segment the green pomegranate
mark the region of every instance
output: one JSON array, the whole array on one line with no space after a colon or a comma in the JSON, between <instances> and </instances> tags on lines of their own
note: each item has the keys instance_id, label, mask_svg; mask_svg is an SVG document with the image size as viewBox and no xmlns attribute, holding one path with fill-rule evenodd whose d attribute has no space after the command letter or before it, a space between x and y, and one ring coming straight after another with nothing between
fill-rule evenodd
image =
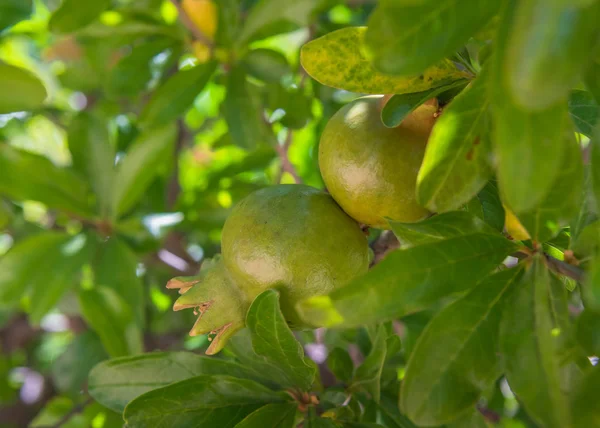
<instances>
[{"instance_id":1,"label":"green pomegranate","mask_svg":"<svg viewBox=\"0 0 600 428\"><path fill-rule=\"evenodd\" d=\"M423 159L429 133L434 122L437 103L427 103L417 109L396 128L388 128L383 125L380 115L380 108L385 99L371 96L357 99L340 109L329 121L321 137L319 149L319 165L323 179L331 195L348 214L359 222L377 228L389 229L387 218L402 222L414 222L424 218L429 214L427 210L419 205L416 200L415 189L418 172Z\"/></svg>"},{"instance_id":2,"label":"green pomegranate","mask_svg":"<svg viewBox=\"0 0 600 428\"><path fill-rule=\"evenodd\" d=\"M222 229L222 256L205 264L197 277L173 278L168 284L167 288L179 288L184 294L175 302L174 311L193 307L200 313L190 335L212 333L216 335L206 353L213 354L222 349L227 339L244 326L247 309L256 296L267 289L274 288L280 292L281 310L292 328L310 327L301 321L294 308L296 303L309 297L326 294L346 284L353 278L366 272L369 264L369 251L367 241L358 224L345 213L328 194L305 185L279 185L266 188L253 193L236 205Z\"/></svg>"}]
</instances>

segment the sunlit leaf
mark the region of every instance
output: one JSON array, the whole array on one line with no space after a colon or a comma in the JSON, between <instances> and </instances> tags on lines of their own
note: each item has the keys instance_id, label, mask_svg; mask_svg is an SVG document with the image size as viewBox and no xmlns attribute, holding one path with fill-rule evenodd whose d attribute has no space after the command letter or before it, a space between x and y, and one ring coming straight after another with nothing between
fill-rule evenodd
<instances>
[{"instance_id":1,"label":"sunlit leaf","mask_svg":"<svg viewBox=\"0 0 600 428\"><path fill-rule=\"evenodd\" d=\"M366 31L366 27L349 27L329 33L304 45L301 51L301 63L310 76L324 85L355 92L370 94L399 94L419 92L445 85L457 80L469 77L466 73L457 69L455 65L449 60L443 60L428 68L420 74L405 77L385 74L375 70L370 62L364 55L362 51L362 44Z\"/></svg>"},{"instance_id":2,"label":"sunlit leaf","mask_svg":"<svg viewBox=\"0 0 600 428\"><path fill-rule=\"evenodd\" d=\"M407 75L420 73L428 67L451 55L463 45L497 13L501 3L494 0L484 0L473 3L467 1L447 0L431 0L416 2L406 2L394 0L381 0L369 20L369 28L366 35L366 42L376 68L384 73Z\"/></svg>"}]
</instances>

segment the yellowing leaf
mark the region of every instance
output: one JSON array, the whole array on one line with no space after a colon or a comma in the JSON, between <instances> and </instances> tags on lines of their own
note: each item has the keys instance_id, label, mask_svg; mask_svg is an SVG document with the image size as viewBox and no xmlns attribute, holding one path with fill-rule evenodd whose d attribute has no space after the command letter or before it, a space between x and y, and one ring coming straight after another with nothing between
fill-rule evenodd
<instances>
[{"instance_id":1,"label":"yellowing leaf","mask_svg":"<svg viewBox=\"0 0 600 428\"><path fill-rule=\"evenodd\" d=\"M319 82L325 85L354 92L370 94L397 94L418 92L450 83L459 79L468 77L467 73L460 71L450 60L444 60L437 64L426 69L422 74L411 76L397 76L384 74L377 71L361 51L367 27L350 27L335 31L304 45L301 51L301 63L308 74Z\"/></svg>"}]
</instances>

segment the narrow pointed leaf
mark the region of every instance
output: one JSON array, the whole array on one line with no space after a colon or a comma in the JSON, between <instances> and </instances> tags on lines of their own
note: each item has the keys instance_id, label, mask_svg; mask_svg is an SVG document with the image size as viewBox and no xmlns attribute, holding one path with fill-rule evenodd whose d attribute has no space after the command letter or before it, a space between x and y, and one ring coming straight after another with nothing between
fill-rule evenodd
<instances>
[{"instance_id":1,"label":"narrow pointed leaf","mask_svg":"<svg viewBox=\"0 0 600 428\"><path fill-rule=\"evenodd\" d=\"M92 217L92 211L89 201L89 188L86 182L77 174L66 168L60 168L51 163L47 158L18 149L6 144L0 144L0 194L6 195L15 200L31 200L38 201L49 207L88 217Z\"/></svg>"},{"instance_id":2,"label":"narrow pointed leaf","mask_svg":"<svg viewBox=\"0 0 600 428\"><path fill-rule=\"evenodd\" d=\"M39 324L44 316L53 309L67 291L77 285L82 268L91 258L93 254L93 243L89 235L79 234L68 241L59 248L53 254L49 254L42 260L41 265L46 266L47 270L43 276L38 272L31 286L30 295L30 305L28 309L30 322L35 325Z\"/></svg>"},{"instance_id":3,"label":"narrow pointed leaf","mask_svg":"<svg viewBox=\"0 0 600 428\"><path fill-rule=\"evenodd\" d=\"M466 73L461 71L449 60L443 60L417 74L410 76L394 76L376 71L371 63L364 55L362 51L362 45L366 31L366 27L348 27L325 35L304 45L301 50L301 63L308 74L320 83L332 87L354 92L369 94L399 94L419 92L451 83L457 80L469 77Z\"/></svg>"},{"instance_id":4,"label":"narrow pointed leaf","mask_svg":"<svg viewBox=\"0 0 600 428\"><path fill-rule=\"evenodd\" d=\"M591 427L600 426L600 408L595 397L600 387L600 366L596 366L587 373L580 386L577 391L573 394L571 402L572 413L574 418L574 427Z\"/></svg>"},{"instance_id":5,"label":"narrow pointed leaf","mask_svg":"<svg viewBox=\"0 0 600 428\"><path fill-rule=\"evenodd\" d=\"M146 392L183 380L200 375L227 375L239 378L252 379L252 375L250 371L241 365L231 361L201 356L188 352L155 352L136 356L118 358L103 362L94 367L89 374L88 385L88 390L91 396L106 407L118 412L122 412L127 404L135 398Z\"/></svg>"},{"instance_id":6,"label":"narrow pointed leaf","mask_svg":"<svg viewBox=\"0 0 600 428\"><path fill-rule=\"evenodd\" d=\"M249 415L237 424L234 428L262 428L266 427L273 428L293 428L297 407L297 403L279 403L275 404L268 404L260 408Z\"/></svg>"},{"instance_id":7,"label":"narrow pointed leaf","mask_svg":"<svg viewBox=\"0 0 600 428\"><path fill-rule=\"evenodd\" d=\"M42 82L30 72L22 68L0 62L0 114L4 114L21 111L28 111L37 109L41 107L47 96L46 90Z\"/></svg>"},{"instance_id":8,"label":"narrow pointed leaf","mask_svg":"<svg viewBox=\"0 0 600 428\"><path fill-rule=\"evenodd\" d=\"M155 91L150 101L145 107L141 114L139 119L141 127L145 129L163 126L173 121L183 114L190 107L197 96L202 90L212 75L216 67L214 62L207 63L198 65L190 69L179 71L173 75Z\"/></svg>"},{"instance_id":9,"label":"narrow pointed leaf","mask_svg":"<svg viewBox=\"0 0 600 428\"><path fill-rule=\"evenodd\" d=\"M445 297L468 290L483 276L492 271L508 255L517 249L517 245L498 234L473 231L471 233L392 252L368 273L327 296L320 296L306 300L298 306L301 316L308 322L318 325L351 327L388 320L424 309Z\"/></svg>"},{"instance_id":10,"label":"narrow pointed leaf","mask_svg":"<svg viewBox=\"0 0 600 428\"><path fill-rule=\"evenodd\" d=\"M403 248L410 247L427 243L432 243L442 241L446 239L467 235L477 232L487 233L493 235L497 234L494 230L478 217L468 212L455 211L433 216L427 219L414 223L403 223L390 221L391 229L401 242Z\"/></svg>"},{"instance_id":11,"label":"narrow pointed leaf","mask_svg":"<svg viewBox=\"0 0 600 428\"><path fill-rule=\"evenodd\" d=\"M143 286L140 279L137 275L138 259L136 255L128 246L124 241L117 237L112 237L100 246L95 257L93 266L96 284L113 289L123 300L130 308L139 327L143 325L144 317L145 300Z\"/></svg>"},{"instance_id":12,"label":"narrow pointed leaf","mask_svg":"<svg viewBox=\"0 0 600 428\"><path fill-rule=\"evenodd\" d=\"M97 287L93 289L79 291L79 301L83 318L96 332L100 337L105 348L111 357L117 357L129 355L141 352L142 348L141 330L134 322L133 316L129 307L115 291L106 287Z\"/></svg>"},{"instance_id":13,"label":"narrow pointed leaf","mask_svg":"<svg viewBox=\"0 0 600 428\"><path fill-rule=\"evenodd\" d=\"M493 110L494 118L494 146L498 164L497 175L503 199L516 214L528 211L541 204L556 184L556 180L560 173L567 148L572 137L571 125L566 110L566 103L553 104L539 111L530 112L517 105L508 94L508 84L505 64L510 54L506 42L516 17L515 1L511 0L506 4L499 30L496 54L492 59L493 75L491 86L491 93L494 100Z\"/></svg>"},{"instance_id":14,"label":"narrow pointed leaf","mask_svg":"<svg viewBox=\"0 0 600 428\"><path fill-rule=\"evenodd\" d=\"M594 97L590 92L579 90L573 90L570 95L568 105L571 118L578 132L591 138L593 135L594 130L600 116L600 106Z\"/></svg>"},{"instance_id":15,"label":"narrow pointed leaf","mask_svg":"<svg viewBox=\"0 0 600 428\"><path fill-rule=\"evenodd\" d=\"M109 134L107 124L99 118L88 113L81 113L75 117L68 130L68 140L74 168L83 174L91 185L97 199L99 213L104 217L111 217L111 194L114 176L115 151L109 140Z\"/></svg>"},{"instance_id":16,"label":"narrow pointed leaf","mask_svg":"<svg viewBox=\"0 0 600 428\"><path fill-rule=\"evenodd\" d=\"M577 319L576 336L581 347L586 351L588 355L600 355L600 313L587 308Z\"/></svg>"},{"instance_id":17,"label":"narrow pointed leaf","mask_svg":"<svg viewBox=\"0 0 600 428\"><path fill-rule=\"evenodd\" d=\"M597 24L600 17L600 5L596 2L574 2L570 0L527 0L514 3L514 19L511 24L507 44L503 70L507 80L508 96L512 96L517 103L525 108L538 111L543 110L565 99L573 86L577 83L585 63L597 40L599 29Z\"/></svg>"},{"instance_id":18,"label":"narrow pointed leaf","mask_svg":"<svg viewBox=\"0 0 600 428\"><path fill-rule=\"evenodd\" d=\"M563 226L567 225L571 219L575 217L581 205L581 200L584 175L580 146L572 137L563 154L560 167L552 187L543 200L528 211L514 211L521 223L529 233L531 237L539 242L545 242L558 234Z\"/></svg>"},{"instance_id":19,"label":"narrow pointed leaf","mask_svg":"<svg viewBox=\"0 0 600 428\"><path fill-rule=\"evenodd\" d=\"M445 308L434 317L421 335L410 357L402 383L401 396L401 408L413 422L423 426L440 425L450 422L467 409L473 407L482 394L496 379L501 373L498 355L499 328L502 314L507 297L522 274L522 267L504 270L485 279L466 295Z\"/></svg>"},{"instance_id":20,"label":"narrow pointed leaf","mask_svg":"<svg viewBox=\"0 0 600 428\"><path fill-rule=\"evenodd\" d=\"M227 94L222 106L222 113L227 123L230 134L235 144L243 148L252 149L262 146L268 146L272 144L274 140L274 136L264 120L262 112L264 109L261 104L255 87L247 81L245 70L241 67L237 67L229 73L227 81Z\"/></svg>"},{"instance_id":21,"label":"narrow pointed leaf","mask_svg":"<svg viewBox=\"0 0 600 428\"><path fill-rule=\"evenodd\" d=\"M212 426L223 428L232 428L249 414L268 403L279 403L284 401L285 395L270 390L255 382L222 375L203 375L175 383L168 386L150 391L138 397L126 406L124 418L128 425L140 428L187 427Z\"/></svg>"},{"instance_id":22,"label":"narrow pointed leaf","mask_svg":"<svg viewBox=\"0 0 600 428\"><path fill-rule=\"evenodd\" d=\"M369 20L369 25L366 37L366 43L376 68L384 73L406 75L417 74L446 57L451 55L461 47L497 13L502 2L487 0L471 3L465 0L429 0L417 2L411 2L392 0L381 0Z\"/></svg>"},{"instance_id":23,"label":"narrow pointed leaf","mask_svg":"<svg viewBox=\"0 0 600 428\"><path fill-rule=\"evenodd\" d=\"M379 402L380 398L380 392L381 378L384 362L385 362L387 349L386 342L387 337L386 330L383 326L379 326L375 337L372 342L371 350L361 365L357 368L350 389L357 390L363 389L368 392L375 402Z\"/></svg>"},{"instance_id":24,"label":"narrow pointed leaf","mask_svg":"<svg viewBox=\"0 0 600 428\"><path fill-rule=\"evenodd\" d=\"M246 324L251 333L253 347L255 352L284 373L288 381L288 387L296 387L309 391L314 381L316 371L314 365L307 360L301 345L296 339L287 324L279 307L279 294L273 290L267 290L255 298L247 313Z\"/></svg>"},{"instance_id":25,"label":"narrow pointed leaf","mask_svg":"<svg viewBox=\"0 0 600 428\"><path fill-rule=\"evenodd\" d=\"M429 138L424 159L417 178L417 198L422 205L435 212L444 212L456 209L473 198L486 184L492 173L490 162L491 146L489 124L488 73L484 71L444 109L443 113L436 123Z\"/></svg>"},{"instance_id":26,"label":"narrow pointed leaf","mask_svg":"<svg viewBox=\"0 0 600 428\"><path fill-rule=\"evenodd\" d=\"M93 332L89 330L77 335L62 355L59 356L52 364L51 373L53 382L60 392L67 393L74 395L80 394L81 391L87 384L89 392L88 375L93 367L108 357L98 336Z\"/></svg>"},{"instance_id":27,"label":"narrow pointed leaf","mask_svg":"<svg viewBox=\"0 0 600 428\"><path fill-rule=\"evenodd\" d=\"M550 279L549 273L540 259L536 258L508 303L505 307L501 328L500 348L502 353L505 374L512 390L531 416L541 425L549 427L563 428L572 426L570 412L568 407L569 399L564 394L568 391L565 384L564 371L557 355L559 340L553 333L555 326L552 316L549 297Z\"/></svg>"},{"instance_id":28,"label":"narrow pointed leaf","mask_svg":"<svg viewBox=\"0 0 600 428\"><path fill-rule=\"evenodd\" d=\"M56 260L52 256L61 254L61 248L72 239L68 234L52 231L42 233L25 238L16 243L0 260L0 302L6 306L15 306L23 296L27 294L30 287L37 285L43 287L43 282L38 284L35 277L38 275L46 280L50 275L52 267L50 264ZM46 264L47 258L51 258L50 263ZM35 271L32 266L36 267Z\"/></svg>"},{"instance_id":29,"label":"narrow pointed leaf","mask_svg":"<svg viewBox=\"0 0 600 428\"><path fill-rule=\"evenodd\" d=\"M127 212L138 202L153 179L157 174L157 168L164 164L164 160L170 156L175 140L176 129L173 123L159 128L154 128L141 133L131 147L123 160L119 163L116 176L114 180L112 212L117 216L121 216Z\"/></svg>"},{"instance_id":30,"label":"narrow pointed leaf","mask_svg":"<svg viewBox=\"0 0 600 428\"><path fill-rule=\"evenodd\" d=\"M381 113L382 121L386 127L392 128L399 126L406 116L428 100L448 91L466 86L468 80L460 80L450 84L420 92L393 95L385 105Z\"/></svg>"}]
</instances>

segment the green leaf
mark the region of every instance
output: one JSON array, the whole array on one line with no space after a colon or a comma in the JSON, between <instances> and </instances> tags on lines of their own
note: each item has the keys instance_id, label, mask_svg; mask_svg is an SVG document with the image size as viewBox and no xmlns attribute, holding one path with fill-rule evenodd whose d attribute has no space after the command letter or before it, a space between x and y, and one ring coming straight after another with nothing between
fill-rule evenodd
<instances>
[{"instance_id":1,"label":"green leaf","mask_svg":"<svg viewBox=\"0 0 600 428\"><path fill-rule=\"evenodd\" d=\"M276 33L273 29L283 29L279 32L288 32L300 26L307 26L309 23L309 19L313 11L319 4L319 0L262 0L253 6L244 23L237 40L238 45L242 45L255 38Z\"/></svg>"},{"instance_id":2,"label":"green leaf","mask_svg":"<svg viewBox=\"0 0 600 428\"><path fill-rule=\"evenodd\" d=\"M175 427L188 427L211 426L222 428L232 428L246 416L266 404L283 402L285 395L272 391L257 383L250 380L238 379L230 376L216 375L203 375L172 384L168 386L150 391L138 397L126 406L124 418L128 425L140 428Z\"/></svg>"},{"instance_id":3,"label":"green leaf","mask_svg":"<svg viewBox=\"0 0 600 428\"><path fill-rule=\"evenodd\" d=\"M303 93L303 91L296 88L285 88L283 85L278 84L269 86L267 97L269 108L274 111L281 108L285 113L278 121L285 127L293 129L300 129L306 126L312 115L312 105L313 99Z\"/></svg>"},{"instance_id":4,"label":"green leaf","mask_svg":"<svg viewBox=\"0 0 600 428\"><path fill-rule=\"evenodd\" d=\"M0 32L9 27L25 19L31 15L32 11L32 0L5 0L0 3Z\"/></svg>"},{"instance_id":5,"label":"green leaf","mask_svg":"<svg viewBox=\"0 0 600 428\"><path fill-rule=\"evenodd\" d=\"M255 87L246 80L246 74L242 67L237 67L230 71L227 81L227 92L226 97L221 107L223 116L227 123L229 132L235 144L243 148L250 149L266 145L273 142L274 138L270 130L265 123L263 115L263 109L260 103Z\"/></svg>"},{"instance_id":6,"label":"green leaf","mask_svg":"<svg viewBox=\"0 0 600 428\"><path fill-rule=\"evenodd\" d=\"M598 122L598 118L600 115L600 107L594 97L590 92L579 90L573 90L570 95L568 104L570 116L573 121L578 132L591 138L594 132L594 128Z\"/></svg>"},{"instance_id":7,"label":"green leaf","mask_svg":"<svg viewBox=\"0 0 600 428\"><path fill-rule=\"evenodd\" d=\"M286 373L279 368L279 366L275 366L261 355L257 355L253 348L251 333L247 327L238 332L227 341L226 349L233 354L240 363L246 368L253 373L253 379L273 389L281 389L289 382Z\"/></svg>"},{"instance_id":8,"label":"green leaf","mask_svg":"<svg viewBox=\"0 0 600 428\"><path fill-rule=\"evenodd\" d=\"M486 185L478 194L476 198L481 205L481 218L488 224L498 231L502 231L504 227L505 217L505 211L499 196L496 180L492 180L486 184Z\"/></svg>"},{"instance_id":9,"label":"green leaf","mask_svg":"<svg viewBox=\"0 0 600 428\"><path fill-rule=\"evenodd\" d=\"M372 343L372 347L370 352L366 357L362 364L356 370L350 389L357 390L363 389L368 392L375 402L379 402L380 398L380 390L381 376L386 356L387 348L386 343L387 335L385 327L379 326L375 337Z\"/></svg>"},{"instance_id":10,"label":"green leaf","mask_svg":"<svg viewBox=\"0 0 600 428\"><path fill-rule=\"evenodd\" d=\"M49 30L55 33L70 33L88 25L94 21L110 4L111 0L97 0L88 3L75 0L63 0L60 6L52 15L48 23Z\"/></svg>"},{"instance_id":11,"label":"green leaf","mask_svg":"<svg viewBox=\"0 0 600 428\"><path fill-rule=\"evenodd\" d=\"M484 71L444 109L443 113L435 124L428 142L424 158L417 179L417 198L420 204L435 212L444 212L456 209L473 198L485 185L493 173L490 165L491 147L489 131L488 73Z\"/></svg>"},{"instance_id":12,"label":"green leaf","mask_svg":"<svg viewBox=\"0 0 600 428\"><path fill-rule=\"evenodd\" d=\"M20 150L6 144L0 144L0 188L0 192L16 200L33 200L41 202L48 207L62 210L87 217L92 216L89 202L89 189L86 183L74 172L65 168L60 168L51 163L47 158Z\"/></svg>"},{"instance_id":13,"label":"green leaf","mask_svg":"<svg viewBox=\"0 0 600 428\"><path fill-rule=\"evenodd\" d=\"M600 355L600 313L587 309L577 318L576 337L579 343L588 355Z\"/></svg>"},{"instance_id":14,"label":"green leaf","mask_svg":"<svg viewBox=\"0 0 600 428\"><path fill-rule=\"evenodd\" d=\"M160 127L169 123L180 117L192 104L198 95L209 81L216 67L215 62L208 62L186 70L180 70L173 75L156 90L151 99L140 114L139 121L141 127L145 129Z\"/></svg>"},{"instance_id":15,"label":"green leaf","mask_svg":"<svg viewBox=\"0 0 600 428\"><path fill-rule=\"evenodd\" d=\"M265 82L272 83L278 82L285 76L291 72L290 67L285 56L280 52L269 49L261 48L250 50L243 60L243 63L249 75Z\"/></svg>"},{"instance_id":16,"label":"green leaf","mask_svg":"<svg viewBox=\"0 0 600 428\"><path fill-rule=\"evenodd\" d=\"M514 211L519 220L533 238L539 242L547 241L559 233L562 226L566 226L571 219L575 217L581 205L581 201L583 182L583 168L580 147L573 138L563 153L557 175L549 192L541 202L530 210L521 212Z\"/></svg>"},{"instance_id":17,"label":"green leaf","mask_svg":"<svg viewBox=\"0 0 600 428\"><path fill-rule=\"evenodd\" d=\"M136 96L145 89L152 78L152 71L150 64L153 58L161 52L169 48L174 48L173 40L166 38L162 38L155 41L150 41L134 48L130 54L122 58L111 70L106 82L106 90L113 98L132 97Z\"/></svg>"},{"instance_id":18,"label":"green leaf","mask_svg":"<svg viewBox=\"0 0 600 428\"><path fill-rule=\"evenodd\" d=\"M314 297L299 304L298 309L303 319L315 325L352 327L391 319L424 309L445 297L468 290L484 276L498 266L505 257L517 249L516 244L497 234L477 231L472 231L467 234L424 244L390 253L385 259L366 274L327 296Z\"/></svg>"},{"instance_id":19,"label":"green leaf","mask_svg":"<svg viewBox=\"0 0 600 428\"><path fill-rule=\"evenodd\" d=\"M22 68L0 62L0 114L12 113L12 112L36 110L42 106L47 96L46 90L42 82L30 72Z\"/></svg>"},{"instance_id":20,"label":"green leaf","mask_svg":"<svg viewBox=\"0 0 600 428\"><path fill-rule=\"evenodd\" d=\"M501 2L490 0L481 1L472 4L464 1L450 0L429 0L417 2L411 2L392 0L382 0L370 17L365 41L376 68L384 73L405 75L416 74L435 64L456 51L489 22L492 17L498 12Z\"/></svg>"},{"instance_id":21,"label":"green leaf","mask_svg":"<svg viewBox=\"0 0 600 428\"><path fill-rule=\"evenodd\" d=\"M44 281L52 275L52 265L61 254L62 248L73 238L65 233L47 231L19 240L0 260L0 303L12 306L18 303L22 296L27 294L29 288L36 285L43 286L42 282L38 284L37 279Z\"/></svg>"},{"instance_id":22,"label":"green leaf","mask_svg":"<svg viewBox=\"0 0 600 428\"><path fill-rule=\"evenodd\" d=\"M289 327L279 307L279 293L273 290L267 290L256 297L248 310L246 324L252 334L252 343L255 353L263 358L268 362L282 371L287 379L287 386L299 388L306 391L310 390L315 378L316 368L305 358L302 345L297 341Z\"/></svg>"},{"instance_id":23,"label":"green leaf","mask_svg":"<svg viewBox=\"0 0 600 428\"><path fill-rule=\"evenodd\" d=\"M450 423L446 425L446 428L486 428L494 426L492 423L487 423L486 419L478 409L474 409L474 410L462 416Z\"/></svg>"},{"instance_id":24,"label":"green leaf","mask_svg":"<svg viewBox=\"0 0 600 428\"><path fill-rule=\"evenodd\" d=\"M97 287L89 290L81 290L79 294L79 301L82 315L85 320L99 336L106 350L112 358L141 352L142 348L141 337L141 332L134 322L130 307L126 304L114 290L106 287Z\"/></svg>"},{"instance_id":25,"label":"green leaf","mask_svg":"<svg viewBox=\"0 0 600 428\"><path fill-rule=\"evenodd\" d=\"M508 79L504 66L509 53L506 43L512 23L515 19L515 0L506 6L503 20L500 25L497 50L492 62L494 72L492 84L494 123L494 145L498 163L497 174L503 200L517 214L530 210L542 203L555 186L557 177L561 174L567 149L572 139L572 132L565 104L552 105L541 111L529 112L515 104L512 98L508 96Z\"/></svg>"},{"instance_id":26,"label":"green leaf","mask_svg":"<svg viewBox=\"0 0 600 428\"><path fill-rule=\"evenodd\" d=\"M486 233L492 235L498 235L495 231L481 219L467 212L455 211L433 216L424 220L414 223L403 223L392 221L389 222L393 232L398 238L403 248L406 248L428 243L433 243L456 237L467 235L477 232Z\"/></svg>"},{"instance_id":27,"label":"green leaf","mask_svg":"<svg viewBox=\"0 0 600 428\"><path fill-rule=\"evenodd\" d=\"M588 65L587 69L585 71L583 78L586 87L593 95L598 103L600 103L600 58L596 58L595 60L591 60Z\"/></svg>"},{"instance_id":28,"label":"green leaf","mask_svg":"<svg viewBox=\"0 0 600 428\"><path fill-rule=\"evenodd\" d=\"M108 357L99 338L94 332L86 331L76 336L74 340L60 357L54 361L51 369L52 379L55 385L59 391L68 393L75 396L79 394L87 381L90 370L97 364Z\"/></svg>"},{"instance_id":29,"label":"green leaf","mask_svg":"<svg viewBox=\"0 0 600 428\"><path fill-rule=\"evenodd\" d=\"M571 402L572 415L574 419L573 424L574 427L592 427L599 426L600 422L600 408L597 404L596 396L597 392L600 388L600 366L596 366L588 372L577 391L573 394Z\"/></svg>"},{"instance_id":30,"label":"green leaf","mask_svg":"<svg viewBox=\"0 0 600 428\"><path fill-rule=\"evenodd\" d=\"M582 287L582 298L586 305L586 306L596 311L600 311L600 253L596 253L590 262L589 270L585 278Z\"/></svg>"},{"instance_id":31,"label":"green leaf","mask_svg":"<svg viewBox=\"0 0 600 428\"><path fill-rule=\"evenodd\" d=\"M508 91L503 96L512 96L518 105L531 110L542 111L566 99L570 90L578 81L583 68L599 34L597 22L600 17L600 5L596 2L577 3L570 0L558 0L550 2L543 0L511 1L507 6L512 14L509 32L505 33L506 41L506 55L503 60L502 73L505 77ZM536 134L535 127L532 135Z\"/></svg>"},{"instance_id":32,"label":"green leaf","mask_svg":"<svg viewBox=\"0 0 600 428\"><path fill-rule=\"evenodd\" d=\"M55 397L50 399L32 421L27 426L30 428L43 428L57 425L67 428L72 428L85 426L87 422L83 415L77 412L68 418L68 422L63 424L64 418L72 412L76 405L74 401L66 397L58 396L53 396Z\"/></svg>"},{"instance_id":33,"label":"green leaf","mask_svg":"<svg viewBox=\"0 0 600 428\"><path fill-rule=\"evenodd\" d=\"M453 89L464 87L469 82L466 80L460 80L450 84L430 89L425 91L419 92L393 95L387 102L382 110L381 115L382 121L385 126L391 128L399 126L406 116L428 100Z\"/></svg>"},{"instance_id":34,"label":"green leaf","mask_svg":"<svg viewBox=\"0 0 600 428\"><path fill-rule=\"evenodd\" d=\"M327 366L337 379L343 382L348 383L353 376L354 366L353 362L348 352L344 349L337 347L330 351L327 357Z\"/></svg>"},{"instance_id":35,"label":"green leaf","mask_svg":"<svg viewBox=\"0 0 600 428\"><path fill-rule=\"evenodd\" d=\"M99 211L102 216L107 218L111 216L111 196L114 174L115 152L110 142L107 124L102 119L84 111L75 117L68 130L68 140L74 168L83 174L91 185L97 199Z\"/></svg>"},{"instance_id":36,"label":"green leaf","mask_svg":"<svg viewBox=\"0 0 600 428\"><path fill-rule=\"evenodd\" d=\"M217 16L218 21L216 39L217 45L222 47L231 48L234 43L235 42L240 31L240 26L241 10L239 0L220 0L219 4Z\"/></svg>"},{"instance_id":37,"label":"green leaf","mask_svg":"<svg viewBox=\"0 0 600 428\"><path fill-rule=\"evenodd\" d=\"M303 424L305 428L338 428L338 426L333 420L329 418L319 417L314 410L315 409L310 408L307 416Z\"/></svg>"},{"instance_id":38,"label":"green leaf","mask_svg":"<svg viewBox=\"0 0 600 428\"><path fill-rule=\"evenodd\" d=\"M188 352L154 352L141 355L114 359L100 363L89 372L88 389L91 396L103 405L118 412L122 412L127 404L135 398L149 391L199 375L226 375L240 378L253 379L252 372L241 365L234 362L208 357L201 356Z\"/></svg>"},{"instance_id":39,"label":"green leaf","mask_svg":"<svg viewBox=\"0 0 600 428\"><path fill-rule=\"evenodd\" d=\"M113 211L117 217L128 212L138 202L157 173L157 168L164 163L165 158L169 156L174 146L176 134L176 126L172 123L162 127L149 129L141 133L136 139L123 160L118 164L112 193L113 197Z\"/></svg>"},{"instance_id":40,"label":"green leaf","mask_svg":"<svg viewBox=\"0 0 600 428\"><path fill-rule=\"evenodd\" d=\"M260 408L249 415L236 425L235 428L263 428L267 427L272 428L293 428L297 407L297 403L279 403L275 404L268 404Z\"/></svg>"},{"instance_id":41,"label":"green leaf","mask_svg":"<svg viewBox=\"0 0 600 428\"><path fill-rule=\"evenodd\" d=\"M541 425L549 427L572 427L565 387L564 371L557 356L558 339L553 332L555 328L552 318L549 295L550 275L542 261L537 256L505 308L501 325L500 346L503 357L505 374L512 390L532 418Z\"/></svg>"},{"instance_id":42,"label":"green leaf","mask_svg":"<svg viewBox=\"0 0 600 428\"><path fill-rule=\"evenodd\" d=\"M142 282L136 273L138 266L138 258L128 246L128 245L116 236L109 239L98 248L98 252L95 257L93 266L96 284L113 289L123 300L130 308L138 325L143 326L144 318L145 300Z\"/></svg>"},{"instance_id":43,"label":"green leaf","mask_svg":"<svg viewBox=\"0 0 600 428\"><path fill-rule=\"evenodd\" d=\"M53 253L46 256L37 268L45 267L45 275L41 276L39 271L31 282L30 296L30 303L28 309L30 322L36 325L40 323L42 319L60 300L67 291L74 286L83 267L91 259L93 252L93 242L90 242L90 235L80 234L74 237L64 244Z\"/></svg>"},{"instance_id":44,"label":"green leaf","mask_svg":"<svg viewBox=\"0 0 600 428\"><path fill-rule=\"evenodd\" d=\"M522 271L521 267L502 271L485 279L466 295L445 308L432 319L419 338L406 367L406 374L402 382L400 406L403 412L415 423L426 426L446 424L469 408L473 407L482 394L497 378L501 372L498 356L499 328L503 309L506 303L507 297L521 277Z\"/></svg>"},{"instance_id":45,"label":"green leaf","mask_svg":"<svg viewBox=\"0 0 600 428\"><path fill-rule=\"evenodd\" d=\"M457 80L467 78L467 74L457 69L453 62L444 60L424 70L420 75L407 76L394 76L376 71L370 61L363 55L362 46L367 27L349 27L340 30L334 31L304 45L301 50L301 63L308 74L317 81L328 86L349 91L368 94L399 94L419 92L449 84Z\"/></svg>"},{"instance_id":46,"label":"green leaf","mask_svg":"<svg viewBox=\"0 0 600 428\"><path fill-rule=\"evenodd\" d=\"M589 148L590 152L589 154L591 166L590 169L591 188L593 195L593 200L596 211L600 212L600 125L596 127L594 134L591 139Z\"/></svg>"}]
</instances>

